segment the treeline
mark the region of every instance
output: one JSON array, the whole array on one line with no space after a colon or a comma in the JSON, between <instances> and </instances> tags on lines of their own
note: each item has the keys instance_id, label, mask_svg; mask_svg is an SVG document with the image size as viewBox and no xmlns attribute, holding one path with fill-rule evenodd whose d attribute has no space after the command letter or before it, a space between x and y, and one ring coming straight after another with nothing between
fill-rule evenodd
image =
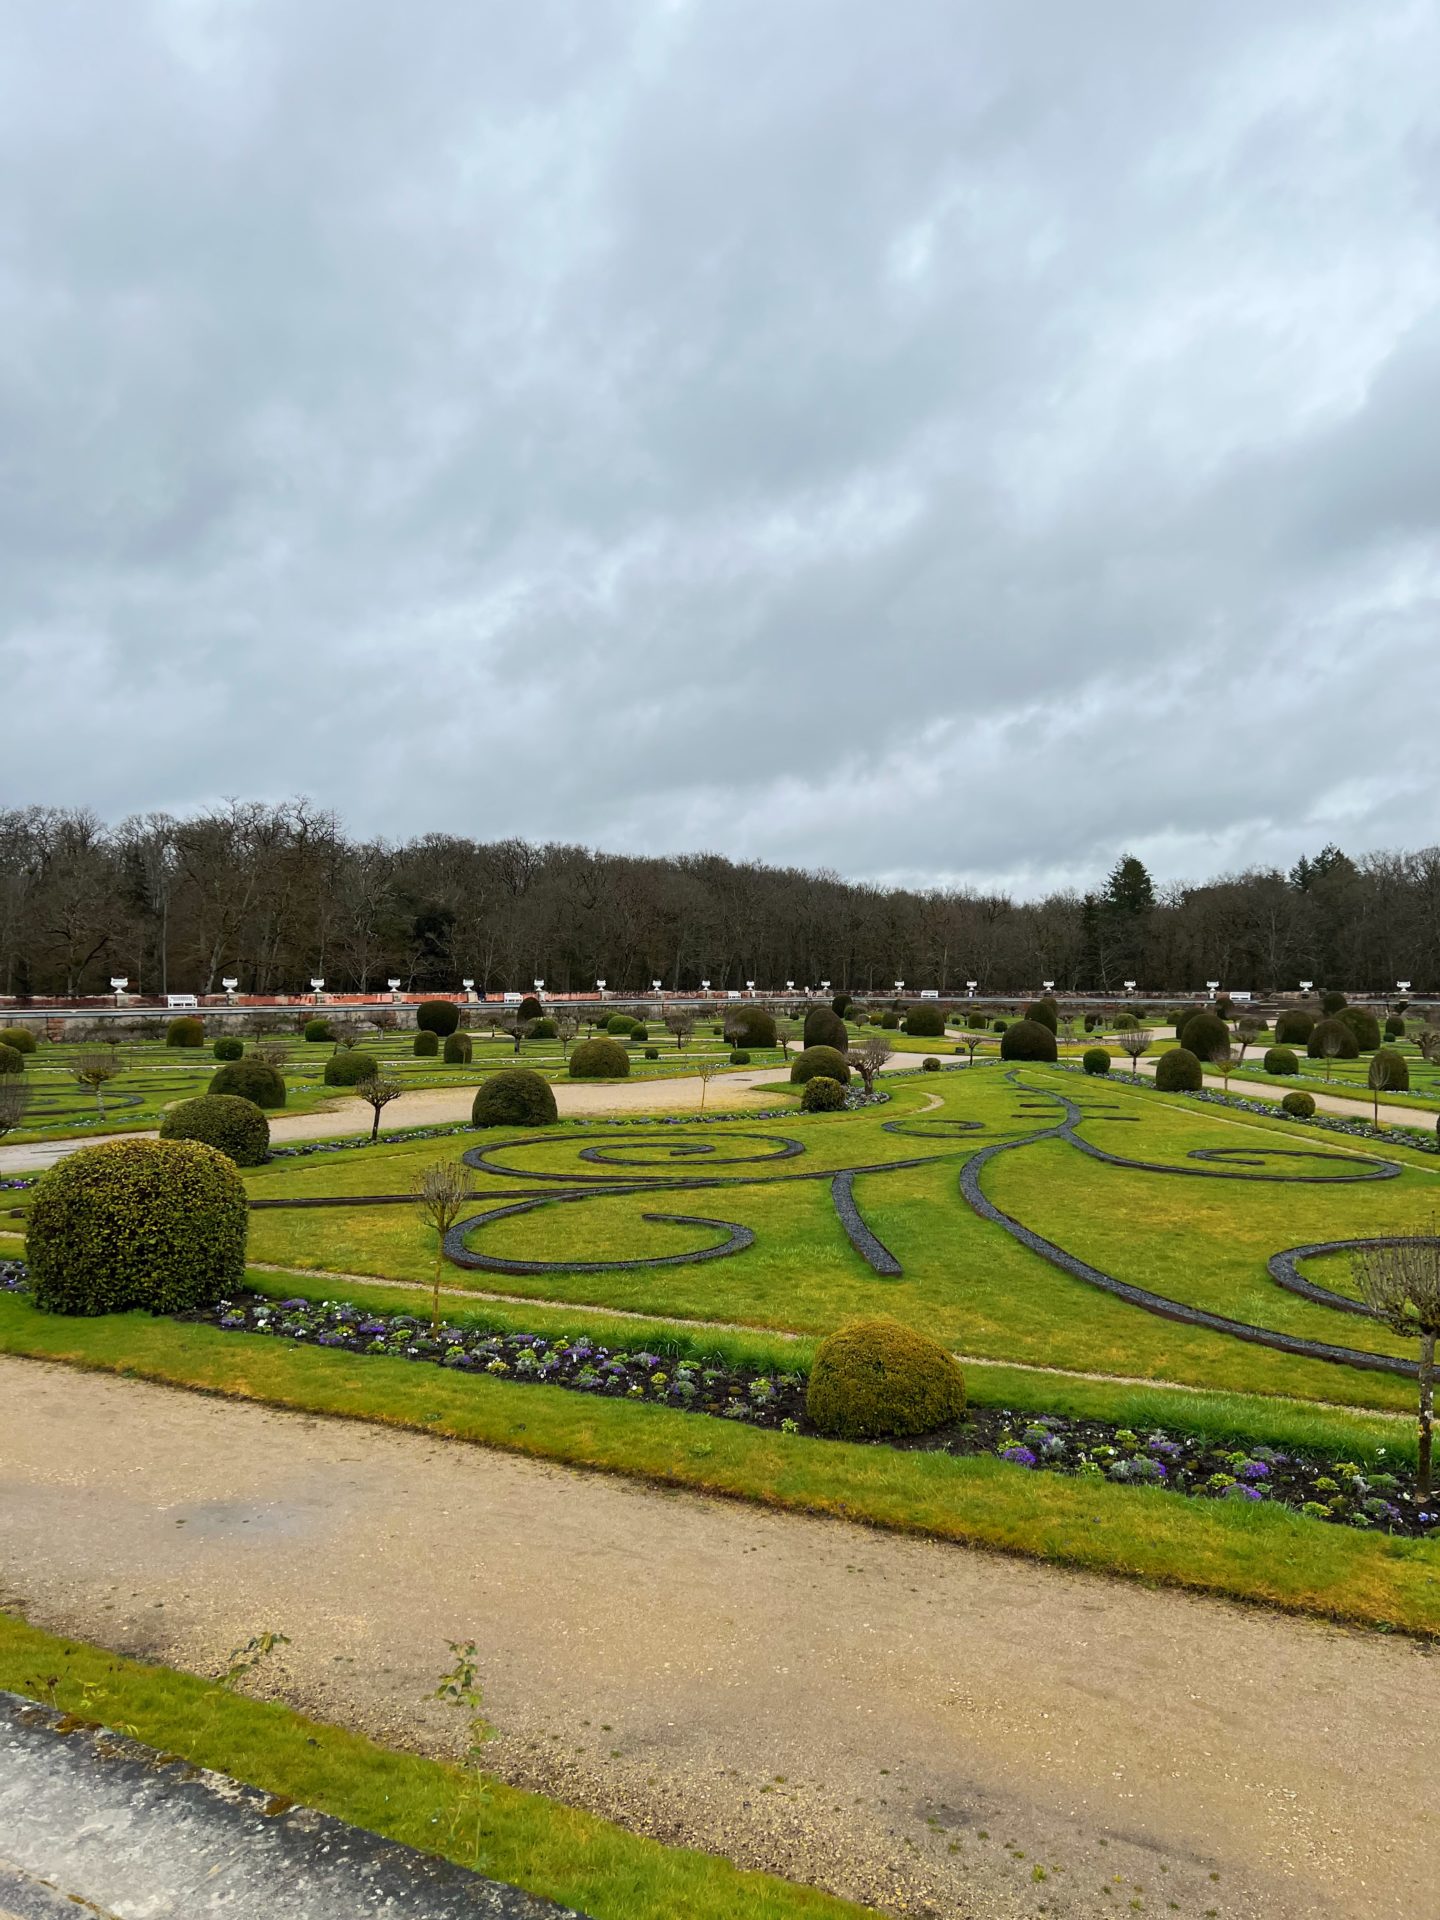
<instances>
[{"instance_id":1,"label":"treeline","mask_svg":"<svg viewBox=\"0 0 1440 1920\"><path fill-rule=\"evenodd\" d=\"M542 979L553 992L588 989L601 977L614 989L740 987L752 978L763 991L830 981L857 993L930 987L954 995L974 978L983 992L1028 992L1048 978L1063 990L1117 992L1132 978L1143 992L1202 989L1208 980L1259 991L1294 988L1300 979L1387 995L1402 978L1419 994L1440 988L1440 847L1351 858L1332 845L1287 872L1257 868L1194 885L1157 889L1141 863L1128 855L1093 893L1060 892L1030 903L966 889L888 889L822 872L734 862L714 853L658 858L609 854L578 846L429 834L403 844L348 840L334 814L303 800L277 805L238 801L185 819L146 813L107 827L89 812L35 807L0 811L0 992L20 998L105 993L112 975L128 975L131 993L214 992L230 976L248 993L302 991L319 975L336 991L374 991L398 977L407 989L454 989L465 976L492 992Z\"/></svg>"}]
</instances>

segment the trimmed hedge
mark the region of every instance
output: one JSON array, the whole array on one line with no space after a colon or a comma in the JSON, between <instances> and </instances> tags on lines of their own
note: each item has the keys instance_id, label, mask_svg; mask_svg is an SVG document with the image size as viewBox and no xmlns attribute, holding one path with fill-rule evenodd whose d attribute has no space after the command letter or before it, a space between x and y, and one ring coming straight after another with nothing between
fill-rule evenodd
<instances>
[{"instance_id":1,"label":"trimmed hedge","mask_svg":"<svg viewBox=\"0 0 1440 1920\"><path fill-rule=\"evenodd\" d=\"M989 1022L989 1015L966 1012L963 1023L969 1031L981 1031L988 1030Z\"/></svg>"},{"instance_id":2,"label":"trimmed hedge","mask_svg":"<svg viewBox=\"0 0 1440 1920\"><path fill-rule=\"evenodd\" d=\"M729 1055L729 1064L742 1066L751 1064L751 1055L748 1050L741 1048L733 1048Z\"/></svg>"},{"instance_id":3,"label":"trimmed hedge","mask_svg":"<svg viewBox=\"0 0 1440 1920\"><path fill-rule=\"evenodd\" d=\"M842 1054L850 1044L846 1023L828 1006L812 1006L806 1012L802 1033L802 1046L807 1050L816 1047L829 1047Z\"/></svg>"},{"instance_id":4,"label":"trimmed hedge","mask_svg":"<svg viewBox=\"0 0 1440 1920\"><path fill-rule=\"evenodd\" d=\"M1348 1005L1347 996L1342 992L1335 990L1323 992L1321 998L1321 1006L1322 1012L1326 1017L1336 1015Z\"/></svg>"},{"instance_id":5,"label":"trimmed hedge","mask_svg":"<svg viewBox=\"0 0 1440 1920\"><path fill-rule=\"evenodd\" d=\"M7 1027L0 1030L0 1045L4 1045L22 1054L33 1054L38 1050L35 1035L28 1029L21 1027Z\"/></svg>"},{"instance_id":6,"label":"trimmed hedge","mask_svg":"<svg viewBox=\"0 0 1440 1920\"><path fill-rule=\"evenodd\" d=\"M1408 1092L1410 1084L1408 1065L1403 1055L1392 1047L1381 1047L1374 1052L1370 1068L1370 1085L1378 1092Z\"/></svg>"},{"instance_id":7,"label":"trimmed hedge","mask_svg":"<svg viewBox=\"0 0 1440 1920\"><path fill-rule=\"evenodd\" d=\"M302 1030L302 1037L306 1043L315 1044L332 1043L335 1038L334 1031L328 1018L317 1016L306 1021Z\"/></svg>"},{"instance_id":8,"label":"trimmed hedge","mask_svg":"<svg viewBox=\"0 0 1440 1920\"><path fill-rule=\"evenodd\" d=\"M1046 996L1031 1003L1025 1010L1023 1019L1047 1027L1053 1036L1058 1034L1058 1003L1052 998Z\"/></svg>"},{"instance_id":9,"label":"trimmed hedge","mask_svg":"<svg viewBox=\"0 0 1440 1920\"><path fill-rule=\"evenodd\" d=\"M170 1021L166 1030L165 1044L169 1047L182 1048L197 1048L203 1045L204 1039L203 1020L194 1016L180 1016Z\"/></svg>"},{"instance_id":10,"label":"trimmed hedge","mask_svg":"<svg viewBox=\"0 0 1440 1920\"><path fill-rule=\"evenodd\" d=\"M419 1004L416 1010L416 1026L419 1031L428 1032L442 1038L454 1032L460 1024L460 1010L456 1004L448 1000L427 1000Z\"/></svg>"},{"instance_id":11,"label":"trimmed hedge","mask_svg":"<svg viewBox=\"0 0 1440 1920\"><path fill-rule=\"evenodd\" d=\"M1315 1099L1307 1092L1297 1090L1286 1093L1280 1103L1283 1111L1293 1117L1304 1118L1313 1117L1316 1111Z\"/></svg>"},{"instance_id":12,"label":"trimmed hedge","mask_svg":"<svg viewBox=\"0 0 1440 1920\"><path fill-rule=\"evenodd\" d=\"M1308 1042L1316 1024L1315 1016L1302 1008L1289 1008L1277 1015L1275 1026L1275 1038L1278 1043L1303 1045Z\"/></svg>"},{"instance_id":13,"label":"trimmed hedge","mask_svg":"<svg viewBox=\"0 0 1440 1920\"><path fill-rule=\"evenodd\" d=\"M1307 1044L1307 1053L1310 1058L1322 1059L1327 1058L1357 1059L1361 1049L1353 1028L1346 1022L1336 1017L1323 1019L1314 1028Z\"/></svg>"},{"instance_id":14,"label":"trimmed hedge","mask_svg":"<svg viewBox=\"0 0 1440 1920\"><path fill-rule=\"evenodd\" d=\"M630 1069L630 1055L616 1038L597 1036L580 1043L571 1050L568 1062L569 1078L617 1079L628 1076Z\"/></svg>"},{"instance_id":15,"label":"trimmed hedge","mask_svg":"<svg viewBox=\"0 0 1440 1920\"><path fill-rule=\"evenodd\" d=\"M221 1065L209 1081L207 1092L212 1095L231 1095L246 1099L263 1108L270 1109L282 1107L286 1104L286 1082L278 1069L262 1061L248 1059Z\"/></svg>"},{"instance_id":16,"label":"trimmed hedge","mask_svg":"<svg viewBox=\"0 0 1440 1920\"><path fill-rule=\"evenodd\" d=\"M375 1077L379 1070L379 1062L374 1056L356 1048L334 1053L326 1063L323 1075L324 1084L330 1086L354 1086Z\"/></svg>"},{"instance_id":17,"label":"trimmed hedge","mask_svg":"<svg viewBox=\"0 0 1440 1920\"><path fill-rule=\"evenodd\" d=\"M1204 1010L1191 1014L1178 1035L1181 1048L1200 1060L1211 1060L1219 1050L1228 1048L1231 1042L1230 1028L1217 1014Z\"/></svg>"},{"instance_id":18,"label":"trimmed hedge","mask_svg":"<svg viewBox=\"0 0 1440 1920\"><path fill-rule=\"evenodd\" d=\"M933 1072L939 1072L941 1068L941 1063L938 1057L932 1056L927 1056L922 1059L921 1065L922 1071Z\"/></svg>"},{"instance_id":19,"label":"trimmed hedge","mask_svg":"<svg viewBox=\"0 0 1440 1920\"><path fill-rule=\"evenodd\" d=\"M248 1209L246 1190L233 1160L200 1141L127 1139L79 1149L45 1173L35 1190L27 1224L26 1254L34 1302L43 1311L90 1316L136 1309L173 1313L210 1305L244 1286Z\"/></svg>"},{"instance_id":20,"label":"trimmed hedge","mask_svg":"<svg viewBox=\"0 0 1440 1920\"><path fill-rule=\"evenodd\" d=\"M644 1056L647 1060L658 1060L660 1057L660 1051L658 1047L653 1045L645 1047ZM748 1060L749 1056L744 1056Z\"/></svg>"},{"instance_id":21,"label":"trimmed hedge","mask_svg":"<svg viewBox=\"0 0 1440 1920\"><path fill-rule=\"evenodd\" d=\"M1104 1075L1110 1070L1112 1058L1109 1052L1102 1047L1095 1047L1086 1050L1082 1057L1082 1068L1088 1075Z\"/></svg>"},{"instance_id":22,"label":"trimmed hedge","mask_svg":"<svg viewBox=\"0 0 1440 1920\"><path fill-rule=\"evenodd\" d=\"M426 1028L418 1030L415 1034L413 1044L413 1054L418 1057L437 1057L439 1053L439 1036L435 1030Z\"/></svg>"},{"instance_id":23,"label":"trimmed hedge","mask_svg":"<svg viewBox=\"0 0 1440 1920\"><path fill-rule=\"evenodd\" d=\"M620 1010L610 1016L605 1023L605 1031L611 1035L626 1036L631 1034L636 1024L634 1017Z\"/></svg>"},{"instance_id":24,"label":"trimmed hedge","mask_svg":"<svg viewBox=\"0 0 1440 1920\"><path fill-rule=\"evenodd\" d=\"M804 1112L821 1112L843 1110L846 1098L844 1085L824 1074L817 1074L806 1082L800 1101L800 1110Z\"/></svg>"},{"instance_id":25,"label":"trimmed hedge","mask_svg":"<svg viewBox=\"0 0 1440 1920\"><path fill-rule=\"evenodd\" d=\"M1160 1091L1199 1091L1203 1083L1203 1073L1200 1059L1186 1047L1178 1046L1161 1054L1156 1066L1155 1085Z\"/></svg>"},{"instance_id":26,"label":"trimmed hedge","mask_svg":"<svg viewBox=\"0 0 1440 1920\"><path fill-rule=\"evenodd\" d=\"M472 1061L473 1049L471 1037L467 1032L457 1030L444 1038L443 1059L446 1065L455 1065L468 1064Z\"/></svg>"},{"instance_id":27,"label":"trimmed hedge","mask_svg":"<svg viewBox=\"0 0 1440 1920\"><path fill-rule=\"evenodd\" d=\"M518 1010L518 1018L522 1020L530 1020L542 1018L544 1014L544 1006L541 1000L534 994L528 994L521 1000Z\"/></svg>"},{"instance_id":28,"label":"trimmed hedge","mask_svg":"<svg viewBox=\"0 0 1440 1920\"><path fill-rule=\"evenodd\" d=\"M1006 1027L1001 1039L1000 1049L1001 1059L1017 1061L1055 1062L1059 1056L1055 1031L1045 1023L1026 1018Z\"/></svg>"},{"instance_id":29,"label":"trimmed hedge","mask_svg":"<svg viewBox=\"0 0 1440 1920\"><path fill-rule=\"evenodd\" d=\"M538 1073L530 1069L516 1068L501 1071L488 1077L477 1090L472 1107L471 1124L476 1127L498 1126L530 1126L548 1124L557 1121L558 1109L552 1086Z\"/></svg>"},{"instance_id":30,"label":"trimmed hedge","mask_svg":"<svg viewBox=\"0 0 1440 1920\"><path fill-rule=\"evenodd\" d=\"M901 1015L892 1009L887 1009L880 1015L879 1024L885 1030L898 1030L901 1023Z\"/></svg>"},{"instance_id":31,"label":"trimmed hedge","mask_svg":"<svg viewBox=\"0 0 1440 1920\"><path fill-rule=\"evenodd\" d=\"M629 1037L632 1042L643 1042L649 1039L647 1026L641 1021L637 1020L631 1030Z\"/></svg>"},{"instance_id":32,"label":"trimmed hedge","mask_svg":"<svg viewBox=\"0 0 1440 1920\"><path fill-rule=\"evenodd\" d=\"M1298 1056L1290 1047L1276 1045L1268 1049L1263 1057L1263 1067L1267 1073L1279 1076L1291 1076L1297 1074L1299 1070Z\"/></svg>"},{"instance_id":33,"label":"trimmed hedge","mask_svg":"<svg viewBox=\"0 0 1440 1920\"><path fill-rule=\"evenodd\" d=\"M1370 1010L1357 1006L1346 1006L1335 1016L1348 1027L1355 1036L1360 1052L1374 1052L1381 1045L1381 1034L1378 1020Z\"/></svg>"},{"instance_id":34,"label":"trimmed hedge","mask_svg":"<svg viewBox=\"0 0 1440 1920\"><path fill-rule=\"evenodd\" d=\"M17 1050L5 1044L0 1044L0 1074L13 1074L22 1073L25 1069L25 1056Z\"/></svg>"},{"instance_id":35,"label":"trimmed hedge","mask_svg":"<svg viewBox=\"0 0 1440 1920\"><path fill-rule=\"evenodd\" d=\"M790 1073L790 1082L803 1085L818 1076L829 1078L843 1087L849 1083L851 1071L845 1056L836 1049L825 1044L806 1047L793 1061Z\"/></svg>"},{"instance_id":36,"label":"trimmed hedge","mask_svg":"<svg viewBox=\"0 0 1440 1920\"><path fill-rule=\"evenodd\" d=\"M824 1338L816 1352L807 1392L806 1410L809 1420L821 1432L850 1441L927 1434L964 1417L966 1399L964 1375L957 1361L940 1343L894 1319L882 1316L850 1323Z\"/></svg>"},{"instance_id":37,"label":"trimmed hedge","mask_svg":"<svg viewBox=\"0 0 1440 1920\"><path fill-rule=\"evenodd\" d=\"M737 1008L728 1014L725 1022L726 1030L736 1047L748 1050L773 1049L779 1044L775 1018L765 1007L749 1004Z\"/></svg>"},{"instance_id":38,"label":"trimmed hedge","mask_svg":"<svg viewBox=\"0 0 1440 1920\"><path fill-rule=\"evenodd\" d=\"M531 1024L530 1037L537 1039L553 1039L558 1037L558 1027L555 1019L549 1016L542 1016L533 1020Z\"/></svg>"},{"instance_id":39,"label":"trimmed hedge","mask_svg":"<svg viewBox=\"0 0 1440 1920\"><path fill-rule=\"evenodd\" d=\"M1387 1037L1392 1039L1403 1040L1406 1032L1406 1024L1403 1016L1391 1014L1384 1023L1384 1030Z\"/></svg>"},{"instance_id":40,"label":"trimmed hedge","mask_svg":"<svg viewBox=\"0 0 1440 1920\"><path fill-rule=\"evenodd\" d=\"M832 1009L837 1016L843 1019L853 1004L848 993L841 992L834 995L831 1003Z\"/></svg>"},{"instance_id":41,"label":"trimmed hedge","mask_svg":"<svg viewBox=\"0 0 1440 1920\"><path fill-rule=\"evenodd\" d=\"M239 1037L232 1035L225 1035L215 1041L212 1048L213 1057L219 1061L234 1061L243 1057L244 1043Z\"/></svg>"},{"instance_id":42,"label":"trimmed hedge","mask_svg":"<svg viewBox=\"0 0 1440 1920\"><path fill-rule=\"evenodd\" d=\"M198 1141L217 1150L241 1167L261 1165L269 1158L270 1129L264 1111L251 1100L232 1095L205 1095L177 1103L163 1114L158 1131L162 1140Z\"/></svg>"},{"instance_id":43,"label":"trimmed hedge","mask_svg":"<svg viewBox=\"0 0 1440 1920\"><path fill-rule=\"evenodd\" d=\"M943 1037L945 1029L944 1015L938 1005L924 1004L910 1009L904 1021L904 1031L908 1034L919 1037Z\"/></svg>"}]
</instances>

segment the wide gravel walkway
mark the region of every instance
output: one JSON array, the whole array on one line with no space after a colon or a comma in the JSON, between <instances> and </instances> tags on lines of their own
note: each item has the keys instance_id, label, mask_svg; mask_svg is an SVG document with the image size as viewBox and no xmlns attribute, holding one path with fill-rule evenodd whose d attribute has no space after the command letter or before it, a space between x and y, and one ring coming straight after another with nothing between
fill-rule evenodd
<instances>
[{"instance_id":1,"label":"wide gravel walkway","mask_svg":"<svg viewBox=\"0 0 1440 1920\"><path fill-rule=\"evenodd\" d=\"M499 1772L673 1841L687 1841L906 1912L985 1919L1151 1913L1243 1920L1413 1920L1434 1910L1433 1790L1440 1764L1440 1665L1420 1646L825 1521L658 1491L478 1449L9 1359L0 1361L0 1595L42 1625L206 1672L264 1628L289 1634L269 1684L304 1707L398 1744L453 1748L460 1729L430 1695L455 1639L477 1642Z\"/></svg>"}]
</instances>

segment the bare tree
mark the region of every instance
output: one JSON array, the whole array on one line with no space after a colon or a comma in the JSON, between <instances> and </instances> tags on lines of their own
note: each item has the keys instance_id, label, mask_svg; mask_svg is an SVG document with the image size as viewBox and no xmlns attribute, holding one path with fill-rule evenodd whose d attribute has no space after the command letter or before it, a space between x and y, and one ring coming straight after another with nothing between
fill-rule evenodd
<instances>
[{"instance_id":1,"label":"bare tree","mask_svg":"<svg viewBox=\"0 0 1440 1920\"><path fill-rule=\"evenodd\" d=\"M703 1058L697 1061L695 1071L702 1083L702 1092L699 1110L704 1111L709 1082L723 1071L722 1064L716 1060Z\"/></svg>"},{"instance_id":2,"label":"bare tree","mask_svg":"<svg viewBox=\"0 0 1440 1920\"><path fill-rule=\"evenodd\" d=\"M1372 1055L1368 1068L1367 1083L1372 1095L1374 1126L1379 1127L1378 1109L1380 1093L1399 1091L1408 1087L1409 1077L1403 1058L1391 1048L1381 1048Z\"/></svg>"},{"instance_id":3,"label":"bare tree","mask_svg":"<svg viewBox=\"0 0 1440 1920\"><path fill-rule=\"evenodd\" d=\"M283 1040L271 1038L259 1042L250 1048L251 1057L279 1070L283 1070L289 1055L289 1049Z\"/></svg>"},{"instance_id":4,"label":"bare tree","mask_svg":"<svg viewBox=\"0 0 1440 1920\"><path fill-rule=\"evenodd\" d=\"M1344 1054L1348 1043L1344 1030L1337 1030L1340 1024L1324 1021L1319 1030L1319 1044L1321 1056L1326 1060L1326 1082L1330 1081L1333 1061Z\"/></svg>"},{"instance_id":5,"label":"bare tree","mask_svg":"<svg viewBox=\"0 0 1440 1920\"><path fill-rule=\"evenodd\" d=\"M438 1332L440 1313L439 1298L444 1256L444 1241L451 1228L459 1221L473 1194L469 1171L461 1161L448 1159L429 1163L416 1176L412 1188L422 1220L433 1229L437 1237L432 1298L432 1334Z\"/></svg>"},{"instance_id":6,"label":"bare tree","mask_svg":"<svg viewBox=\"0 0 1440 1920\"><path fill-rule=\"evenodd\" d=\"M502 1030L512 1039L514 1056L519 1058L523 1040L529 1037L533 1030L534 1020L515 1018L502 1022Z\"/></svg>"},{"instance_id":7,"label":"bare tree","mask_svg":"<svg viewBox=\"0 0 1440 1920\"><path fill-rule=\"evenodd\" d=\"M797 1037L796 1023L790 1014L778 1011L775 1016L777 1043L783 1059L788 1058L789 1044Z\"/></svg>"},{"instance_id":8,"label":"bare tree","mask_svg":"<svg viewBox=\"0 0 1440 1920\"><path fill-rule=\"evenodd\" d=\"M568 1057L569 1046L577 1039L581 1023L580 1015L574 1008L559 1008L553 1017L556 1023L557 1033L562 1049L562 1057Z\"/></svg>"},{"instance_id":9,"label":"bare tree","mask_svg":"<svg viewBox=\"0 0 1440 1920\"><path fill-rule=\"evenodd\" d=\"M967 1030L961 1034L959 1044L965 1046L968 1057L968 1063L973 1066L976 1054L983 1043L983 1033Z\"/></svg>"},{"instance_id":10,"label":"bare tree","mask_svg":"<svg viewBox=\"0 0 1440 1920\"><path fill-rule=\"evenodd\" d=\"M867 1096L874 1092L875 1079L887 1059L892 1057L894 1049L886 1039L877 1035L866 1040L864 1046L847 1051L846 1059L848 1063L861 1077Z\"/></svg>"},{"instance_id":11,"label":"bare tree","mask_svg":"<svg viewBox=\"0 0 1440 1920\"><path fill-rule=\"evenodd\" d=\"M1119 1046L1132 1060L1132 1075L1138 1074L1138 1061L1147 1051L1154 1037L1152 1031L1141 1028L1122 1029L1117 1036Z\"/></svg>"},{"instance_id":12,"label":"bare tree","mask_svg":"<svg viewBox=\"0 0 1440 1920\"><path fill-rule=\"evenodd\" d=\"M695 1023L694 1016L688 1007L673 1006L665 1012L664 1024L675 1039L677 1051L685 1048L693 1032Z\"/></svg>"},{"instance_id":13,"label":"bare tree","mask_svg":"<svg viewBox=\"0 0 1440 1920\"><path fill-rule=\"evenodd\" d=\"M1440 1238L1432 1231L1429 1235L1400 1238L1355 1254L1353 1263L1357 1284L1366 1306L1396 1334L1419 1342L1419 1389L1417 1495L1423 1503L1431 1496L1435 1359L1437 1338L1440 1334Z\"/></svg>"},{"instance_id":14,"label":"bare tree","mask_svg":"<svg viewBox=\"0 0 1440 1920\"><path fill-rule=\"evenodd\" d=\"M1440 1064L1440 1026L1423 1029L1416 1037L1416 1045L1422 1057L1430 1064Z\"/></svg>"},{"instance_id":15,"label":"bare tree","mask_svg":"<svg viewBox=\"0 0 1440 1920\"><path fill-rule=\"evenodd\" d=\"M70 1070L73 1076L80 1084L92 1088L95 1093L99 1115L104 1118L103 1086L122 1072L122 1063L118 1053L112 1046L86 1047L75 1055L71 1063Z\"/></svg>"},{"instance_id":16,"label":"bare tree","mask_svg":"<svg viewBox=\"0 0 1440 1920\"><path fill-rule=\"evenodd\" d=\"M1237 1023L1236 1034L1239 1045L1238 1059L1242 1065L1249 1045L1254 1043L1264 1029L1262 1023L1253 1017L1244 1017Z\"/></svg>"},{"instance_id":17,"label":"bare tree","mask_svg":"<svg viewBox=\"0 0 1440 1920\"><path fill-rule=\"evenodd\" d=\"M373 1112L370 1140L372 1144L377 1142L382 1109L400 1095L405 1089L400 1081L377 1073L357 1084L354 1090L360 1099L371 1105Z\"/></svg>"},{"instance_id":18,"label":"bare tree","mask_svg":"<svg viewBox=\"0 0 1440 1920\"><path fill-rule=\"evenodd\" d=\"M31 1100L31 1090L23 1073L0 1075L0 1138L22 1125Z\"/></svg>"}]
</instances>

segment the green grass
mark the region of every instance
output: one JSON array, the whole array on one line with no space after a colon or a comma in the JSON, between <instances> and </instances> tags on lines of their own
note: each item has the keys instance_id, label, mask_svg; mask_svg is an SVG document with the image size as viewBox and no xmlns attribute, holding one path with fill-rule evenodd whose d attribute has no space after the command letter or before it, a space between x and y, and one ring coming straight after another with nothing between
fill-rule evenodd
<instances>
[{"instance_id":1,"label":"green grass","mask_svg":"<svg viewBox=\"0 0 1440 1920\"><path fill-rule=\"evenodd\" d=\"M610 1402L552 1387L522 1386L392 1359L286 1345L277 1340L132 1315L92 1321L58 1321L17 1298L0 1298L0 1350L314 1413L359 1418L668 1485L1034 1556L1045 1560L1432 1636L1440 1634L1440 1546L1364 1533L1295 1516L1279 1506L1209 1502L1016 1470L997 1460L821 1441L648 1406Z\"/></svg>"},{"instance_id":2,"label":"green grass","mask_svg":"<svg viewBox=\"0 0 1440 1920\"><path fill-rule=\"evenodd\" d=\"M633 1835L609 1822L442 1761L388 1750L360 1735L309 1718L281 1704L254 1700L192 1675L118 1656L91 1645L46 1633L11 1614L0 1613L0 1688L45 1700L81 1720L101 1722L163 1752L233 1775L261 1789L606 1920L730 1920L739 1913L760 1920L857 1920L870 1909L762 1874L740 1871L723 1859Z\"/></svg>"}]
</instances>

